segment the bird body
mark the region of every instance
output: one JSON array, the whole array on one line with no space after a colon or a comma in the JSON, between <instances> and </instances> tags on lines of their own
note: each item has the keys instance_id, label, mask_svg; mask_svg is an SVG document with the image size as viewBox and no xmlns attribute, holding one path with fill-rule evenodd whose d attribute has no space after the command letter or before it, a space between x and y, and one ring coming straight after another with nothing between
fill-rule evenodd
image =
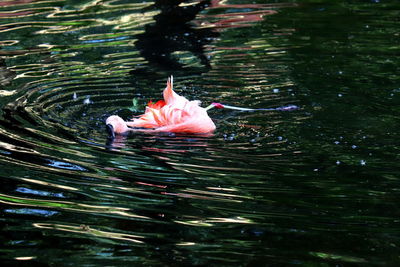
<instances>
[{"instance_id":1,"label":"bird body","mask_svg":"<svg viewBox=\"0 0 400 267\"><path fill-rule=\"evenodd\" d=\"M122 134L131 131L139 131L168 132L179 133L202 134L213 132L215 130L216 126L208 115L206 109L201 107L199 100L189 101L184 97L179 95L173 91L173 79L171 75L167 82L167 85L163 92L163 99L155 103L149 102L146 108L145 113L127 122L118 116L114 115L107 118L106 123L109 130L116 134Z\"/></svg>"}]
</instances>

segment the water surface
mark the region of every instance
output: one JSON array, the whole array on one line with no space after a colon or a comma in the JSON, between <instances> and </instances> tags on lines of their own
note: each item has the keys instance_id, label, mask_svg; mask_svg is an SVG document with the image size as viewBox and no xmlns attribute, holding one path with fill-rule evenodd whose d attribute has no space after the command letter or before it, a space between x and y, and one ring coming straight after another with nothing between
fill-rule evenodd
<instances>
[{"instance_id":1,"label":"water surface","mask_svg":"<svg viewBox=\"0 0 400 267\"><path fill-rule=\"evenodd\" d=\"M136 265L161 266L236 266L303 265L307 266L394 265L399 264L399 210L397 206L400 182L398 174L399 112L400 96L399 23L400 5L395 1L206 1L197 2L163 1L28 1L0 2L0 164L1 260L5 265L118 266ZM274 108L292 104L300 108L289 112L279 111L247 112L212 110L209 114L218 126L214 135L148 134L138 133L109 140L103 123L109 115L117 114L128 120L132 115L132 98L138 99L140 113L147 101L160 99L167 77L172 74L175 78L176 91L191 100L200 99L205 107L214 101L251 108Z\"/></svg>"}]
</instances>

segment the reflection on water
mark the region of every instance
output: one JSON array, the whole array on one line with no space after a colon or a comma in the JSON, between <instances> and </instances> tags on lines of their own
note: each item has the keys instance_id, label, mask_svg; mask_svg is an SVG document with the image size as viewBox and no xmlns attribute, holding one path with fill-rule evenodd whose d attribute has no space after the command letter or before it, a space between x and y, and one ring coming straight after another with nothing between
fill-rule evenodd
<instances>
[{"instance_id":1,"label":"reflection on water","mask_svg":"<svg viewBox=\"0 0 400 267\"><path fill-rule=\"evenodd\" d=\"M253 266L298 264L303 265L395 265L398 261L397 169L397 107L399 102L397 46L399 42L397 17L400 6L395 1L344 3L299 1L266 3L262 1L198 1L53 0L49 1L0 1L0 206L2 229L1 261L10 266L20 263L62 265L194 265ZM217 126L217 131L211 136L137 133L108 140L103 121L112 113L130 119L132 99L138 99L138 106L160 98L166 77L171 74L176 77L179 93L191 100L199 98L206 107L211 101L252 108L273 108L294 104L301 108L289 112L278 110L243 112L228 110L211 110L210 114Z\"/></svg>"},{"instance_id":2,"label":"reflection on water","mask_svg":"<svg viewBox=\"0 0 400 267\"><path fill-rule=\"evenodd\" d=\"M14 72L10 71L6 66L4 60L0 58L0 84L1 88L4 86L9 85L11 81L15 76ZM0 92L1 97L2 96L12 95L13 93L13 92L2 90Z\"/></svg>"},{"instance_id":3,"label":"reflection on water","mask_svg":"<svg viewBox=\"0 0 400 267\"><path fill-rule=\"evenodd\" d=\"M183 60L187 58L192 61L197 57L201 64L209 68L211 64L205 55L204 46L212 41L213 37L218 36L209 28L195 28L189 24L196 16L200 12L210 5L210 0L205 0L198 3L187 4L182 1L171 1L157 0L152 7L160 10L160 13L154 16L155 23L145 25L145 32L137 36L138 40L135 44L140 53L149 63L168 71L179 68L183 66L179 59Z\"/></svg>"}]
</instances>

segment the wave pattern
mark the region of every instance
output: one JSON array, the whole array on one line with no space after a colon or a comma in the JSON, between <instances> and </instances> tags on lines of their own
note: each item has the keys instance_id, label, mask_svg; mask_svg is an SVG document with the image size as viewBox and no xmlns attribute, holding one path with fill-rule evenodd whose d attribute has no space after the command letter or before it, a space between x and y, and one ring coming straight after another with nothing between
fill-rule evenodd
<instances>
[{"instance_id":1,"label":"wave pattern","mask_svg":"<svg viewBox=\"0 0 400 267\"><path fill-rule=\"evenodd\" d=\"M79 1L55 0L46 1L16 0L0 3L0 174L0 198L3 244L1 259L7 264L30 260L33 264L120 265L132 264L155 265L249 265L301 263L309 264L381 262L376 258L367 260L364 245L357 254L333 248L326 244L339 245L338 237L342 232L352 234L359 241L364 230L358 217L345 205L357 206L345 192L352 191L357 184L337 184L334 170L317 182L320 171L313 166L329 169L335 168L310 153L310 143L301 143L298 137L306 125L312 124L313 112L319 110L318 105L305 106L304 94L292 69L297 63L293 54L301 45L287 41L297 33L293 27L270 28L278 24L272 19L283 13L309 7L286 3L233 4L228 1L154 1L94 0ZM167 133L154 135L140 133L108 140L103 122L110 114L117 114L128 120L133 114L129 109L135 97L143 108L147 101L160 99L166 77L174 73L178 92L190 99L200 99L204 106L215 101L232 105L255 108L271 108L294 104L301 108L292 112L273 111L245 112L212 110L210 114L217 124L217 130L213 136L191 136ZM367 219L372 223L386 224L392 231L391 216ZM388 236L382 247L389 247L399 241L395 236ZM369 191L377 200L386 198L378 189ZM360 203L371 204L371 200L359 193L356 200ZM315 244L320 244L321 235L325 236L322 251ZM347 225L346 229L334 228L339 224Z\"/></svg>"}]
</instances>

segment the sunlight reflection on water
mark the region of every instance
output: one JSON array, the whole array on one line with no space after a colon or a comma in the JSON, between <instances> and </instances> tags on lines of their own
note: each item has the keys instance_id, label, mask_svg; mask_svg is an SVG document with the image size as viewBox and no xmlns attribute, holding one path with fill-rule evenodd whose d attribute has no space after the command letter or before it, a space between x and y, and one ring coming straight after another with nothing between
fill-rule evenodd
<instances>
[{"instance_id":1,"label":"sunlight reflection on water","mask_svg":"<svg viewBox=\"0 0 400 267\"><path fill-rule=\"evenodd\" d=\"M398 184L395 159L398 153L396 120L398 96L396 48L398 4L348 3L245 3L218 0L175 3L164 1L40 1L0 1L0 160L2 188L0 192L4 244L1 260L12 266L17 261L30 261L34 264L62 264L91 265L239 265L331 264L340 265L346 263L390 264L396 261L398 239L395 200ZM142 112L129 110L134 97L141 106L161 98L166 78L172 74L176 77L177 92L191 100L200 99L204 107L216 101L230 105L253 108L277 108L290 105L299 107L291 111L277 110L254 112L215 110L209 112L218 129L211 135L147 134L139 133L108 139L104 120L113 113L127 119Z\"/></svg>"}]
</instances>

